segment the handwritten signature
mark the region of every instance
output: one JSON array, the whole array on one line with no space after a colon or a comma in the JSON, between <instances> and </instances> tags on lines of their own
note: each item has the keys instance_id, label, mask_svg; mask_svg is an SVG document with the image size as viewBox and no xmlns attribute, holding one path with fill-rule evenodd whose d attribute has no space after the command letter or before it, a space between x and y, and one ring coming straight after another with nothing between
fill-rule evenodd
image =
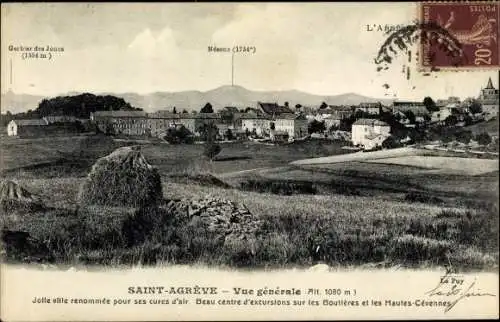
<instances>
[{"instance_id":1,"label":"handwritten signature","mask_svg":"<svg viewBox=\"0 0 500 322\"><path fill-rule=\"evenodd\" d=\"M464 299L472 297L497 296L487 292L481 292L481 290L476 287L476 280L475 280L469 284L465 282L465 278L460 275L453 274L453 272L447 269L446 274L440 278L439 284L429 291L424 293L430 296L438 296L453 297L445 308L445 313L450 311L458 303Z\"/></svg>"}]
</instances>

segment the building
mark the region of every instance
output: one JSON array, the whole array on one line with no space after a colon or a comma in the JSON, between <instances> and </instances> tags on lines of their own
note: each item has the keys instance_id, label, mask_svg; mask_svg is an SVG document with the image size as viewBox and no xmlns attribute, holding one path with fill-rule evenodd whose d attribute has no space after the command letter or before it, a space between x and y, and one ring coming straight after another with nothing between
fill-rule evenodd
<instances>
[{"instance_id":1,"label":"building","mask_svg":"<svg viewBox=\"0 0 500 322\"><path fill-rule=\"evenodd\" d=\"M431 116L429 112L423 102L401 101L395 101L392 106L391 111L393 115L400 117L401 123L409 126L411 122L408 118L408 112L411 112L415 117L415 123L425 123Z\"/></svg>"},{"instance_id":2,"label":"building","mask_svg":"<svg viewBox=\"0 0 500 322\"><path fill-rule=\"evenodd\" d=\"M482 105L482 109L485 114L487 119L492 119L490 118L498 116L499 102L499 90L494 88L491 78L489 78L486 88L481 89L478 99L479 103Z\"/></svg>"},{"instance_id":3,"label":"building","mask_svg":"<svg viewBox=\"0 0 500 322\"><path fill-rule=\"evenodd\" d=\"M422 116L429 115L429 113L426 107L422 102L402 101L395 101L392 105L392 112L393 114L397 112L408 113L406 112L411 111L416 117L418 116Z\"/></svg>"},{"instance_id":4,"label":"building","mask_svg":"<svg viewBox=\"0 0 500 322\"><path fill-rule=\"evenodd\" d=\"M355 111L361 111L365 113L374 115L378 115L381 113L382 105L380 102L375 102L377 103L360 103L356 108L355 106Z\"/></svg>"},{"instance_id":5,"label":"building","mask_svg":"<svg viewBox=\"0 0 500 322\"><path fill-rule=\"evenodd\" d=\"M371 149L381 145L384 140L390 136L391 129L389 125L382 121L374 119L367 119L363 118L357 120L352 127L352 141L353 145L366 147L364 149Z\"/></svg>"},{"instance_id":6,"label":"building","mask_svg":"<svg viewBox=\"0 0 500 322\"><path fill-rule=\"evenodd\" d=\"M281 106L276 103L268 103L258 102L258 105L264 114L268 116L273 118L278 116L282 114L292 114L294 113L289 107L285 106Z\"/></svg>"},{"instance_id":7,"label":"building","mask_svg":"<svg viewBox=\"0 0 500 322\"><path fill-rule=\"evenodd\" d=\"M167 111L156 111L148 114L148 123L151 130L151 135L155 137L163 137L166 133L169 128L176 127L181 125L194 134L196 131L195 115L187 113L174 113Z\"/></svg>"},{"instance_id":8,"label":"building","mask_svg":"<svg viewBox=\"0 0 500 322\"><path fill-rule=\"evenodd\" d=\"M451 103L439 108L439 110L432 113L431 118L431 123L441 123L445 121L448 117L452 115L456 115L458 120L460 121L462 119L462 115L460 105L457 103Z\"/></svg>"},{"instance_id":9,"label":"building","mask_svg":"<svg viewBox=\"0 0 500 322\"><path fill-rule=\"evenodd\" d=\"M11 120L7 126L7 130L8 136L18 136L34 134L41 133L41 128L46 126L49 124L43 119L26 119L22 120Z\"/></svg>"},{"instance_id":10,"label":"building","mask_svg":"<svg viewBox=\"0 0 500 322\"><path fill-rule=\"evenodd\" d=\"M118 110L116 111L98 111L91 113L90 118L97 126L99 130L106 133L115 134L135 135L140 136L152 134L147 114L142 111L130 111Z\"/></svg>"},{"instance_id":11,"label":"building","mask_svg":"<svg viewBox=\"0 0 500 322\"><path fill-rule=\"evenodd\" d=\"M460 103L460 99L459 97L451 96L447 99L438 99L436 102L436 106L445 106L449 104L455 103L459 104Z\"/></svg>"},{"instance_id":12,"label":"building","mask_svg":"<svg viewBox=\"0 0 500 322\"><path fill-rule=\"evenodd\" d=\"M246 132L255 133L259 136L267 136L270 134L271 126L271 122L270 118L264 116L260 116L253 113L247 113L244 115L240 115L240 119L242 123L242 129Z\"/></svg>"},{"instance_id":13,"label":"building","mask_svg":"<svg viewBox=\"0 0 500 322\"><path fill-rule=\"evenodd\" d=\"M293 139L300 138L304 137L308 135L308 121L306 117L302 114L297 115L295 114L281 114L275 118L271 124L275 123L274 124L274 131L279 132L287 132L289 139ZM270 126L273 127L273 125Z\"/></svg>"},{"instance_id":14,"label":"building","mask_svg":"<svg viewBox=\"0 0 500 322\"><path fill-rule=\"evenodd\" d=\"M340 126L342 119L340 116L333 114L331 114L326 117L322 118L325 123L325 127L328 131L329 130L333 127L333 128L337 128Z\"/></svg>"}]
</instances>

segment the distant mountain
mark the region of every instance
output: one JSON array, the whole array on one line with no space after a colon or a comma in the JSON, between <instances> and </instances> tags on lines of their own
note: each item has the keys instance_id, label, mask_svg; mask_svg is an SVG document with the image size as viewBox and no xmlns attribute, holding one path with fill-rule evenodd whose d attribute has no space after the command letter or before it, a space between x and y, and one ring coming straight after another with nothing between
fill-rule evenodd
<instances>
[{"instance_id":1,"label":"distant mountain","mask_svg":"<svg viewBox=\"0 0 500 322\"><path fill-rule=\"evenodd\" d=\"M311 94L295 90L281 91L254 91L246 89L240 86L223 86L205 92L197 91L167 92L156 92L143 95L135 93L93 93L100 95L111 95L122 98L133 106L141 108L148 112L166 109L171 109L175 106L180 113L183 109L190 111L194 110L199 111L207 102L211 103L215 110L221 109L225 106L235 106L239 108L251 107L255 107L258 101L265 102L276 102L282 104L287 101L292 108L297 104L314 107L319 106L323 101L330 105L356 105L362 102L381 102L384 104L390 104L393 100L371 98L354 93L350 93L330 96L324 96ZM28 109L35 109L44 97L19 94L10 93L2 94L2 114L5 110L9 110L13 113L24 111ZM72 95L79 94L71 92Z\"/></svg>"},{"instance_id":2,"label":"distant mountain","mask_svg":"<svg viewBox=\"0 0 500 322\"><path fill-rule=\"evenodd\" d=\"M34 110L38 107L38 103L46 97L26 94L17 94L9 90L7 93L1 95L0 105L1 109L1 113L4 114L8 111L14 114L25 112L29 110Z\"/></svg>"}]
</instances>

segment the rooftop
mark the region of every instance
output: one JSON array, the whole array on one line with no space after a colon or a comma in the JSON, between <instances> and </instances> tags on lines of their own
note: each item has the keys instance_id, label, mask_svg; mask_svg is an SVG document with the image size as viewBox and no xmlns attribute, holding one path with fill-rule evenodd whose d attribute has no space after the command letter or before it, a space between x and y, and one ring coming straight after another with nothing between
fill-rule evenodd
<instances>
[{"instance_id":1,"label":"rooftop","mask_svg":"<svg viewBox=\"0 0 500 322\"><path fill-rule=\"evenodd\" d=\"M47 122L43 119L22 119L20 120L12 120L19 126L42 126L47 125Z\"/></svg>"},{"instance_id":2,"label":"rooftop","mask_svg":"<svg viewBox=\"0 0 500 322\"><path fill-rule=\"evenodd\" d=\"M290 108L285 106L281 106L276 103L268 103L258 102L258 104L265 113L270 114L278 114L289 113L293 113L293 112Z\"/></svg>"},{"instance_id":3,"label":"rooftop","mask_svg":"<svg viewBox=\"0 0 500 322\"><path fill-rule=\"evenodd\" d=\"M361 125L378 126L390 126L387 123L376 119L369 119L361 118L363 119L359 119L352 125Z\"/></svg>"},{"instance_id":4,"label":"rooftop","mask_svg":"<svg viewBox=\"0 0 500 322\"><path fill-rule=\"evenodd\" d=\"M143 111L132 111L122 110L118 110L116 111L99 111L93 112L94 117L146 117L147 113Z\"/></svg>"},{"instance_id":5,"label":"rooftop","mask_svg":"<svg viewBox=\"0 0 500 322\"><path fill-rule=\"evenodd\" d=\"M304 115L300 114L299 115L291 113L287 113L285 114L281 114L276 116L276 119L285 119L289 120L302 119L306 119Z\"/></svg>"}]
</instances>

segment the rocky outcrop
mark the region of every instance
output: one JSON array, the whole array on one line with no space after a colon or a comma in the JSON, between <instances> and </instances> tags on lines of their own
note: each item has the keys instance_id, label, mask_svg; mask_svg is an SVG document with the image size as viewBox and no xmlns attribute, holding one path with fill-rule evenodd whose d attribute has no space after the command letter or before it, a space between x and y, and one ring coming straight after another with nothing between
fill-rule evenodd
<instances>
[{"instance_id":1,"label":"rocky outcrop","mask_svg":"<svg viewBox=\"0 0 500 322\"><path fill-rule=\"evenodd\" d=\"M206 197L202 199L167 200L162 207L179 218L190 220L197 217L203 221L209 231L213 232L218 235L224 236L226 240L231 239L247 240L255 236L258 232L262 224L261 220L250 212L246 206L228 200L217 198Z\"/></svg>"}]
</instances>

